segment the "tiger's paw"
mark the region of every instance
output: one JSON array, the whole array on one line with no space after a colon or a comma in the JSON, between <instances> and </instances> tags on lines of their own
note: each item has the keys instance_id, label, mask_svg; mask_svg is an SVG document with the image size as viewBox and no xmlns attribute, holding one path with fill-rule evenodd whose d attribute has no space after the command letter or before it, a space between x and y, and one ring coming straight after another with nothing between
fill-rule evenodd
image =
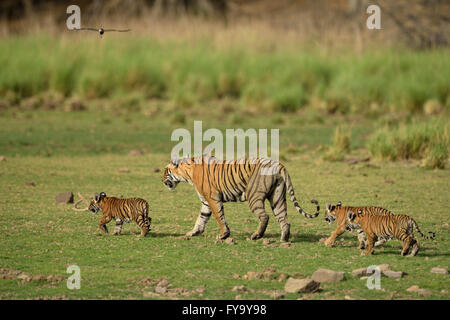
<instances>
[{"instance_id":1,"label":"tiger's paw","mask_svg":"<svg viewBox=\"0 0 450 320\"><path fill-rule=\"evenodd\" d=\"M222 234L220 234L217 236L217 240L223 240L227 239L230 235L230 232L228 231Z\"/></svg>"},{"instance_id":2,"label":"tiger's paw","mask_svg":"<svg viewBox=\"0 0 450 320\"><path fill-rule=\"evenodd\" d=\"M250 238L252 240L257 240L261 238L262 238L262 234L261 236L260 234L256 232L252 234Z\"/></svg>"},{"instance_id":3,"label":"tiger's paw","mask_svg":"<svg viewBox=\"0 0 450 320\"><path fill-rule=\"evenodd\" d=\"M334 247L334 243L335 245L334 241L332 241L326 240L324 243L324 245L331 248L332 247Z\"/></svg>"}]
</instances>

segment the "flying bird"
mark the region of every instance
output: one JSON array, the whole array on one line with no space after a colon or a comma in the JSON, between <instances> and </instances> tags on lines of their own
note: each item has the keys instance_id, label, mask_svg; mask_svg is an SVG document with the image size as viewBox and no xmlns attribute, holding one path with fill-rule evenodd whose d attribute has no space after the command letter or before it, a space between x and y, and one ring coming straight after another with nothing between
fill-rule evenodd
<instances>
[{"instance_id":1,"label":"flying bird","mask_svg":"<svg viewBox=\"0 0 450 320\"><path fill-rule=\"evenodd\" d=\"M117 29L108 29L98 28L100 29L86 27L86 28L73 29L76 30L84 30L100 32L99 33L101 37L105 32L128 32L132 30L130 29L125 29L121 30Z\"/></svg>"}]
</instances>

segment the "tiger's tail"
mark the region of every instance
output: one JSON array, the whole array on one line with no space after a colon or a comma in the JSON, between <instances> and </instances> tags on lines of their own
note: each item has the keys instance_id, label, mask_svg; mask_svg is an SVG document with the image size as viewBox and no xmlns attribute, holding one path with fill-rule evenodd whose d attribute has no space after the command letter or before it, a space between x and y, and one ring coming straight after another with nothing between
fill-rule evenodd
<instances>
[{"instance_id":1,"label":"tiger's tail","mask_svg":"<svg viewBox=\"0 0 450 320\"><path fill-rule=\"evenodd\" d=\"M427 233L431 235L429 236L427 236L422 233L418 226L418 225L415 220L411 218L411 220L413 224L414 227L421 236L423 238L429 240L434 240L435 236L435 232L429 232Z\"/></svg>"},{"instance_id":2,"label":"tiger's tail","mask_svg":"<svg viewBox=\"0 0 450 320\"><path fill-rule=\"evenodd\" d=\"M282 167L280 172L285 182L290 198L294 205L297 211L306 218L316 218L320 213L320 208L319 204L317 200L311 200L311 204L312 203L316 205L316 210L317 210L315 214L310 214L304 211L300 206L297 200L296 199L293 186L289 175L287 171L284 167Z\"/></svg>"}]
</instances>

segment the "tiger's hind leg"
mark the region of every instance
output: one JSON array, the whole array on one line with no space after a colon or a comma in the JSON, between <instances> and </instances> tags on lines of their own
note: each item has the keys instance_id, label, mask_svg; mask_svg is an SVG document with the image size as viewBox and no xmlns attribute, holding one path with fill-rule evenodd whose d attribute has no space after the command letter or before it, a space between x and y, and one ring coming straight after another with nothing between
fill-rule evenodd
<instances>
[{"instance_id":1,"label":"tiger's hind leg","mask_svg":"<svg viewBox=\"0 0 450 320\"><path fill-rule=\"evenodd\" d=\"M416 256L420 248L417 240L418 239L412 238L413 241L411 245L412 246L411 253L410 252L409 256Z\"/></svg>"},{"instance_id":2,"label":"tiger's hind leg","mask_svg":"<svg viewBox=\"0 0 450 320\"><path fill-rule=\"evenodd\" d=\"M286 189L285 183L284 182L277 185L275 189L269 198L269 202L270 202L273 213L279 224L281 229L281 234L280 241L285 242L289 242L290 232L290 224L287 215Z\"/></svg>"},{"instance_id":3,"label":"tiger's hind leg","mask_svg":"<svg viewBox=\"0 0 450 320\"><path fill-rule=\"evenodd\" d=\"M152 220L150 216L149 218L149 210L148 205L147 205L144 210L144 223L146 227L148 233L151 229L151 220Z\"/></svg>"},{"instance_id":4,"label":"tiger's hind leg","mask_svg":"<svg viewBox=\"0 0 450 320\"><path fill-rule=\"evenodd\" d=\"M123 223L124 222L120 219L116 219L116 225L113 235L120 235Z\"/></svg>"},{"instance_id":5,"label":"tiger's hind leg","mask_svg":"<svg viewBox=\"0 0 450 320\"><path fill-rule=\"evenodd\" d=\"M141 233L140 233L139 237L145 237L148 231L146 223L146 219L147 220L144 214L142 214L137 217L136 222L141 229Z\"/></svg>"},{"instance_id":6,"label":"tiger's hind leg","mask_svg":"<svg viewBox=\"0 0 450 320\"><path fill-rule=\"evenodd\" d=\"M256 198L251 198L253 199L249 199L249 206L251 211L257 216L259 220L259 224L257 229L251 236L251 240L256 240L262 238L266 230L268 223L269 219L269 215L265 212L264 201L264 199Z\"/></svg>"}]
</instances>

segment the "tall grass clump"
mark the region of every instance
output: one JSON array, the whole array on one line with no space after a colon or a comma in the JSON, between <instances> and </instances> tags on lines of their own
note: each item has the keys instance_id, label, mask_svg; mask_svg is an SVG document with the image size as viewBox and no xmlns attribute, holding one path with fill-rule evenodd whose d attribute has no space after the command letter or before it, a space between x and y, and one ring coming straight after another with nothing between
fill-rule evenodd
<instances>
[{"instance_id":1,"label":"tall grass clump","mask_svg":"<svg viewBox=\"0 0 450 320\"><path fill-rule=\"evenodd\" d=\"M376 157L383 160L393 161L405 159L417 159L422 160L421 166L428 168L444 168L448 158L449 153L450 137L449 132L450 130L449 121L444 121L432 119L425 122L418 122L407 124L403 124L396 127L385 127L376 131L369 140L368 147L371 154Z\"/></svg>"},{"instance_id":2,"label":"tall grass clump","mask_svg":"<svg viewBox=\"0 0 450 320\"><path fill-rule=\"evenodd\" d=\"M324 160L331 161L340 161L344 159L344 156L350 152L351 136L351 130L347 128L341 127L336 127L333 138L332 146L329 146L326 152L323 157Z\"/></svg>"}]
</instances>

